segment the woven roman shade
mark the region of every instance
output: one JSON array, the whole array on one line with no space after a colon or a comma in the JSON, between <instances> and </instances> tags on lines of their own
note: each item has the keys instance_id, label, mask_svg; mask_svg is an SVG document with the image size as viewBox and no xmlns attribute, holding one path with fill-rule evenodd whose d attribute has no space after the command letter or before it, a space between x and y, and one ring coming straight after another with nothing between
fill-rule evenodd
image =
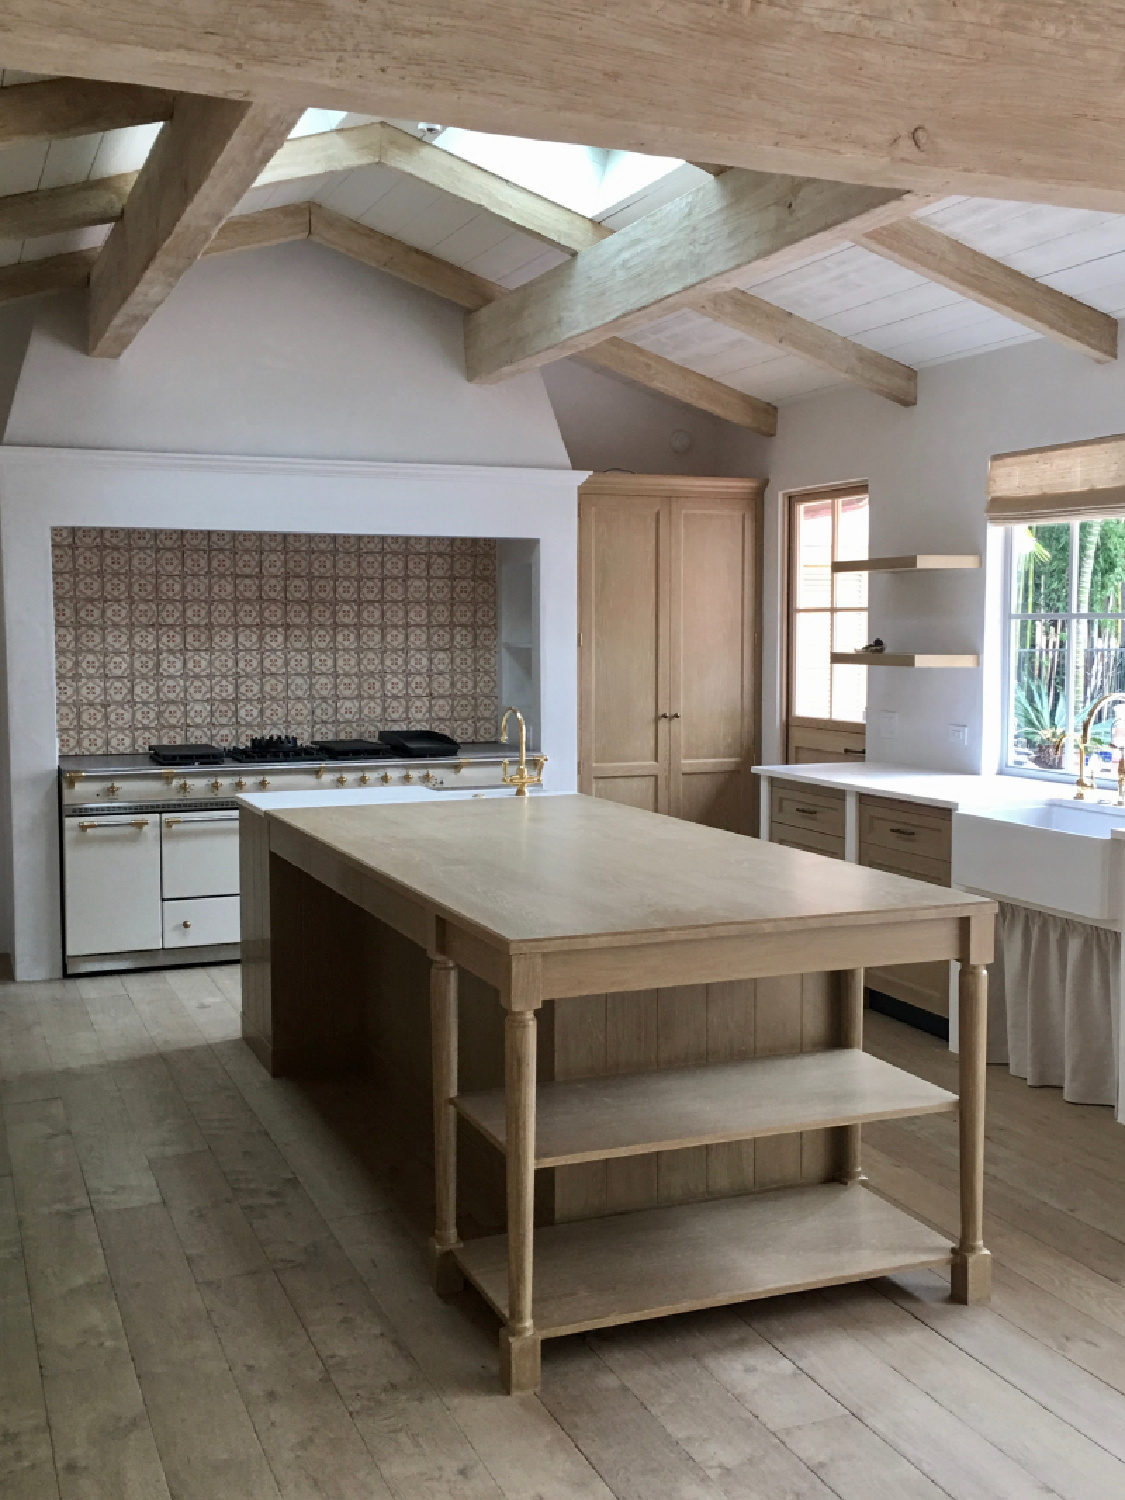
<instances>
[{"instance_id":1,"label":"woven roman shade","mask_svg":"<svg viewBox=\"0 0 1125 1500\"><path fill-rule=\"evenodd\" d=\"M1082 442L995 455L990 459L986 515L989 522L1000 525L1027 524L1125 517L1125 435L1115 435Z\"/></svg>"}]
</instances>

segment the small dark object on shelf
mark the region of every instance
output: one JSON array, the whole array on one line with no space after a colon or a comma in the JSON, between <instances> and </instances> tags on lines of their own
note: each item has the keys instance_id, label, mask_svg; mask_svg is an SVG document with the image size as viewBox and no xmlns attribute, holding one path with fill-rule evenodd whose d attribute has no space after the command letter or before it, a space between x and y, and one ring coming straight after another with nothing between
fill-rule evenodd
<instances>
[{"instance_id":1,"label":"small dark object on shelf","mask_svg":"<svg viewBox=\"0 0 1125 1500\"><path fill-rule=\"evenodd\" d=\"M857 649L857 653L884 653L886 648L882 638L875 638L874 640Z\"/></svg>"}]
</instances>

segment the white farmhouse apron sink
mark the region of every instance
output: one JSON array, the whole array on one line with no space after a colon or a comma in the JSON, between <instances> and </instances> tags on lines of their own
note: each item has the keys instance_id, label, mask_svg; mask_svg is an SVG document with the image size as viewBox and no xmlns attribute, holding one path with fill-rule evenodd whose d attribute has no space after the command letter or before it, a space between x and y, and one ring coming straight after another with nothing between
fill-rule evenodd
<instances>
[{"instance_id":1,"label":"white farmhouse apron sink","mask_svg":"<svg viewBox=\"0 0 1125 1500\"><path fill-rule=\"evenodd\" d=\"M1041 908L1099 926L1121 930L1125 896L1125 809L1100 803L1058 798L1032 805L953 813L952 825L952 882L955 887L987 894L1004 901Z\"/></svg>"}]
</instances>

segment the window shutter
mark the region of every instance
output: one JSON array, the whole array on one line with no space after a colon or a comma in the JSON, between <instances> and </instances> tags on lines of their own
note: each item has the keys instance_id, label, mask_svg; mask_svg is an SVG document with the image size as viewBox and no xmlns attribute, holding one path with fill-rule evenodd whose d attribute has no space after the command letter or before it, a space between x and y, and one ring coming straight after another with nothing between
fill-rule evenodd
<instances>
[{"instance_id":1,"label":"window shutter","mask_svg":"<svg viewBox=\"0 0 1125 1500\"><path fill-rule=\"evenodd\" d=\"M1047 523L1125 517L1125 435L1115 435L1088 441L995 455L990 459L986 515L989 522L1000 525Z\"/></svg>"}]
</instances>

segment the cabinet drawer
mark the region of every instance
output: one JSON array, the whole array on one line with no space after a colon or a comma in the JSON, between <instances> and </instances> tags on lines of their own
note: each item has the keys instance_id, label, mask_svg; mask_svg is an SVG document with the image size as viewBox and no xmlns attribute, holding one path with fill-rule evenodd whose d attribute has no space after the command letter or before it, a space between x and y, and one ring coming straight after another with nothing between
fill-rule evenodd
<instances>
[{"instance_id":1,"label":"cabinet drawer","mask_svg":"<svg viewBox=\"0 0 1125 1500\"><path fill-rule=\"evenodd\" d=\"M868 849L860 862L867 867L947 887L951 886L951 864L949 860L933 859L917 854L910 850L903 851L876 849Z\"/></svg>"},{"instance_id":2,"label":"cabinet drawer","mask_svg":"<svg viewBox=\"0 0 1125 1500\"><path fill-rule=\"evenodd\" d=\"M865 853L869 850L911 852L925 859L950 861L952 816L948 809L922 808L913 804L882 799L862 797L859 803L859 854L861 863L869 863Z\"/></svg>"},{"instance_id":3,"label":"cabinet drawer","mask_svg":"<svg viewBox=\"0 0 1125 1500\"><path fill-rule=\"evenodd\" d=\"M173 949L220 944L238 943L240 935L240 901L238 896L221 896L192 899L163 901L163 947Z\"/></svg>"},{"instance_id":4,"label":"cabinet drawer","mask_svg":"<svg viewBox=\"0 0 1125 1500\"><path fill-rule=\"evenodd\" d=\"M844 794L817 788L807 789L797 784L774 781L771 790L771 830L775 822L793 828L809 828L843 839L845 828L845 811Z\"/></svg>"},{"instance_id":5,"label":"cabinet drawer","mask_svg":"<svg viewBox=\"0 0 1125 1500\"><path fill-rule=\"evenodd\" d=\"M779 845L819 853L839 859L844 859L844 836L825 832L817 828L796 827L771 820L770 841Z\"/></svg>"},{"instance_id":6,"label":"cabinet drawer","mask_svg":"<svg viewBox=\"0 0 1125 1500\"><path fill-rule=\"evenodd\" d=\"M165 900L172 898L237 895L239 890L239 816L237 812L165 814L161 819L162 870L162 893Z\"/></svg>"}]
</instances>

